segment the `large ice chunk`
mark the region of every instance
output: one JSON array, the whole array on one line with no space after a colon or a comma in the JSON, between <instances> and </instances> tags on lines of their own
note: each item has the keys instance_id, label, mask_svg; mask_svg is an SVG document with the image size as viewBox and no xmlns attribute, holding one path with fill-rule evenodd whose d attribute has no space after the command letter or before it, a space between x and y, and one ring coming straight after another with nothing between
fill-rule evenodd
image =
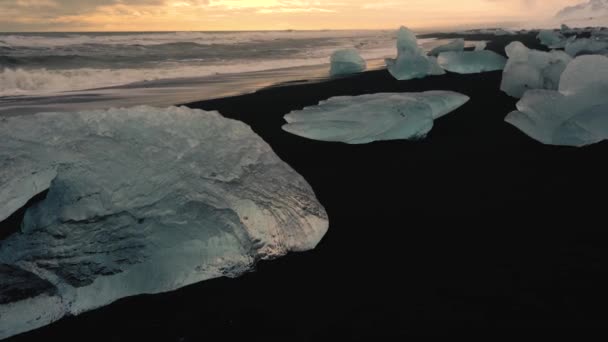
<instances>
[{"instance_id":1,"label":"large ice chunk","mask_svg":"<svg viewBox=\"0 0 608 342\"><path fill-rule=\"evenodd\" d=\"M49 113L0 119L0 204L5 216L17 206L5 207L22 190L29 196L48 187L49 191L45 199L27 210L21 230L0 242L0 263L16 269L7 271L0 267L0 297L7 296L0 303L0 339L48 323L67 313L75 314L107 304L119 298L136 294L168 291L192 283L220 276L236 276L252 268L257 260L278 257L290 251L304 251L315 247L328 228L327 216L307 182L274 154L271 148L246 125L213 112L173 107L162 109L143 106L127 109L116 109L66 113ZM14 288L39 278L40 285L28 297L9 296L3 291L7 286ZM4 275L8 272L18 275L11 278Z\"/></svg>"},{"instance_id":2,"label":"large ice chunk","mask_svg":"<svg viewBox=\"0 0 608 342\"><path fill-rule=\"evenodd\" d=\"M562 73L572 58L567 54L562 51L556 51L546 52L529 49L518 40L509 44L505 49L509 58L506 66L503 72L503 76L500 89L509 95L514 97L521 98L526 91L532 89L558 89L559 81Z\"/></svg>"},{"instance_id":3,"label":"large ice chunk","mask_svg":"<svg viewBox=\"0 0 608 342\"><path fill-rule=\"evenodd\" d=\"M396 59L386 59L386 63L388 70L392 76L399 80L405 80L425 77L429 75L440 75L446 72L439 66L435 57L428 57L424 52L417 44L417 39L414 33L405 27L401 27L397 34L397 47L398 53Z\"/></svg>"},{"instance_id":4,"label":"large ice chunk","mask_svg":"<svg viewBox=\"0 0 608 342\"><path fill-rule=\"evenodd\" d=\"M608 40L591 39L587 38L582 38L568 43L565 47L565 52L574 57L585 54L604 54L608 53Z\"/></svg>"},{"instance_id":5,"label":"large ice chunk","mask_svg":"<svg viewBox=\"0 0 608 342\"><path fill-rule=\"evenodd\" d=\"M457 73L466 74L494 71L503 69L506 63L506 58L492 51L486 50L479 51L447 52L441 53L438 58L439 65L446 70Z\"/></svg>"},{"instance_id":6,"label":"large ice chunk","mask_svg":"<svg viewBox=\"0 0 608 342\"><path fill-rule=\"evenodd\" d=\"M559 86L559 90L531 90L526 92L523 97L517 104L517 110L506 116L505 120L518 128L531 137L545 144L573 146L582 146L595 143L608 138L608 57L596 55L579 56L569 64L562 75Z\"/></svg>"},{"instance_id":7,"label":"large ice chunk","mask_svg":"<svg viewBox=\"0 0 608 342\"><path fill-rule=\"evenodd\" d=\"M469 100L468 96L449 91L429 91L421 93L384 93L355 96L346 96L334 97L321 102L317 106L307 107L300 111L295 111L286 115L285 119L288 123L283 126L284 130L293 134L316 140L344 142L351 144L361 144L381 140L408 139L422 138L432 129L434 119L441 117L461 106Z\"/></svg>"},{"instance_id":8,"label":"large ice chunk","mask_svg":"<svg viewBox=\"0 0 608 342\"><path fill-rule=\"evenodd\" d=\"M334 52L330 58L331 64L330 71L330 75L333 76L344 75L356 73L364 71L366 68L366 61L360 56L359 52L355 49L342 49Z\"/></svg>"},{"instance_id":9,"label":"large ice chunk","mask_svg":"<svg viewBox=\"0 0 608 342\"><path fill-rule=\"evenodd\" d=\"M465 46L465 40L461 38L454 40L446 44L436 47L429 52L429 55L436 56L443 52L454 51L463 51Z\"/></svg>"}]
</instances>

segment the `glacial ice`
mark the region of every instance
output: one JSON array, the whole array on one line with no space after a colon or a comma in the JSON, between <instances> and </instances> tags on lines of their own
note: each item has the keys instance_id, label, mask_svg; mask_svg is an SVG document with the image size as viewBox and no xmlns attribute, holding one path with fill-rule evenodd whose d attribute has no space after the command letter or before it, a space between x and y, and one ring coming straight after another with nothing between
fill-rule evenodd
<instances>
[{"instance_id":1,"label":"glacial ice","mask_svg":"<svg viewBox=\"0 0 608 342\"><path fill-rule=\"evenodd\" d=\"M505 49L506 53L509 58L505 67L501 84L500 89L512 97L521 98L526 91L532 89L546 89L557 90L559 85L560 78L567 65L572 59L569 55L562 51L555 51L547 52L529 49L525 45L518 41L509 44Z\"/></svg>"},{"instance_id":2,"label":"glacial ice","mask_svg":"<svg viewBox=\"0 0 608 342\"><path fill-rule=\"evenodd\" d=\"M583 146L599 142L608 138L608 57L597 55L586 55L577 57L569 63L562 75L559 86L559 90L528 90L517 104L517 109L506 116L505 121L515 126L534 139L544 144L574 146Z\"/></svg>"},{"instance_id":3,"label":"glacial ice","mask_svg":"<svg viewBox=\"0 0 608 342\"><path fill-rule=\"evenodd\" d=\"M486 50L480 51L447 52L441 53L438 58L438 64L444 69L454 73L467 74L501 70L503 69L506 63L506 58L492 51Z\"/></svg>"},{"instance_id":4,"label":"glacial ice","mask_svg":"<svg viewBox=\"0 0 608 342\"><path fill-rule=\"evenodd\" d=\"M429 55L433 56L437 56L441 53L443 52L454 51L463 51L465 46L465 42L464 39L460 38L455 40L454 40L449 43L436 47L429 52Z\"/></svg>"},{"instance_id":5,"label":"glacial ice","mask_svg":"<svg viewBox=\"0 0 608 342\"><path fill-rule=\"evenodd\" d=\"M47 324L66 314L75 314L108 304L117 299L136 294L168 291L196 282L220 276L234 277L252 268L257 260L278 257L290 251L302 251L314 248L327 230L328 223L325 211L304 179L275 155L271 148L246 125L213 112L174 107L164 109L141 106L132 108L63 113L48 113L0 118L0 200L3 218L15 210L28 198L48 187L47 197L26 211L21 229L0 242L0 339ZM39 284L26 296L15 296L10 289L34 283Z\"/></svg>"},{"instance_id":6,"label":"glacial ice","mask_svg":"<svg viewBox=\"0 0 608 342\"><path fill-rule=\"evenodd\" d=\"M568 43L565 47L565 52L569 54L570 56L575 57L579 55L586 54L603 54L608 53L608 40L603 40L584 38L582 38Z\"/></svg>"},{"instance_id":7,"label":"glacial ice","mask_svg":"<svg viewBox=\"0 0 608 342\"><path fill-rule=\"evenodd\" d=\"M417 44L417 39L414 33L405 27L401 27L397 33L397 47L398 53L396 59L386 59L387 68L392 76L399 80L406 80L418 78L423 78L429 75L440 75L446 72L439 66L435 57L428 57L424 52Z\"/></svg>"},{"instance_id":8,"label":"glacial ice","mask_svg":"<svg viewBox=\"0 0 608 342\"><path fill-rule=\"evenodd\" d=\"M364 71L366 68L366 61L360 56L359 52L355 49L342 49L334 52L330 59L331 63L330 72L330 76L344 75L356 73Z\"/></svg>"},{"instance_id":9,"label":"glacial ice","mask_svg":"<svg viewBox=\"0 0 608 342\"><path fill-rule=\"evenodd\" d=\"M315 140L341 142L352 144L362 144L380 140L411 139L422 138L432 129L434 120L458 108L470 99L466 96L452 91L429 91L420 93L382 93L357 96L339 96L320 102L317 106L307 107L299 111L294 111L284 116L287 124L283 126L284 130L296 135Z\"/></svg>"},{"instance_id":10,"label":"glacial ice","mask_svg":"<svg viewBox=\"0 0 608 342\"><path fill-rule=\"evenodd\" d=\"M560 32L557 32L553 30L541 30L537 36L541 43L542 44L550 48L563 48L570 42L574 41L577 38L574 36L567 38Z\"/></svg>"}]
</instances>

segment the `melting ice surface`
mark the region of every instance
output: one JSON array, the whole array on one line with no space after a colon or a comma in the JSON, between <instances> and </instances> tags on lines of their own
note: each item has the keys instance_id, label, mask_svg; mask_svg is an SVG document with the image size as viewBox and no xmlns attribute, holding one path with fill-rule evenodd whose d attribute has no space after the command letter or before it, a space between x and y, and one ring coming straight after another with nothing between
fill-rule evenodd
<instances>
[{"instance_id":1,"label":"melting ice surface","mask_svg":"<svg viewBox=\"0 0 608 342\"><path fill-rule=\"evenodd\" d=\"M509 43L505 50L509 58L506 66L504 70L500 89L509 95L520 99L526 91L532 89L546 89L557 90L559 85L560 78L567 65L572 59L568 54L562 51L556 51L546 52L529 49L519 41Z\"/></svg>"},{"instance_id":2,"label":"melting ice surface","mask_svg":"<svg viewBox=\"0 0 608 342\"><path fill-rule=\"evenodd\" d=\"M342 142L350 144L361 144L381 140L408 139L422 138L432 129L434 120L452 111L461 106L470 99L466 96L452 91L430 91L419 93L382 93L357 96L344 96L334 97L321 102L317 106L307 107L300 111L295 111L285 115L285 119L288 123L283 126L284 130L293 134L316 140Z\"/></svg>"},{"instance_id":3,"label":"melting ice surface","mask_svg":"<svg viewBox=\"0 0 608 342\"><path fill-rule=\"evenodd\" d=\"M423 78L429 75L440 75L446 72L439 66L435 57L428 57L418 45L416 35L410 30L402 26L397 33L397 59L386 59L386 63L388 70L392 76L399 80L406 80L418 78Z\"/></svg>"},{"instance_id":4,"label":"melting ice surface","mask_svg":"<svg viewBox=\"0 0 608 342\"><path fill-rule=\"evenodd\" d=\"M278 257L290 251L302 251L314 248L328 228L327 216L307 182L274 154L270 147L245 124L225 118L216 113L175 107L164 109L141 106L132 108L65 113L48 113L0 119L0 216L5 218L38 192L49 189L47 198L27 210L21 230L0 242L0 339L47 324L66 314L76 314L105 305L126 296L167 291L196 282L220 276L236 276L252 268L257 260ZM20 284L31 284L31 291L13 293Z\"/></svg>"},{"instance_id":5,"label":"melting ice surface","mask_svg":"<svg viewBox=\"0 0 608 342\"><path fill-rule=\"evenodd\" d=\"M568 64L560 79L559 90L528 90L517 104L517 111L512 112L504 119L531 137L545 144L572 146L583 146L599 142L608 137L608 57L598 55L578 56Z\"/></svg>"},{"instance_id":6,"label":"melting ice surface","mask_svg":"<svg viewBox=\"0 0 608 342\"><path fill-rule=\"evenodd\" d=\"M330 75L334 76L351 74L361 72L366 69L366 61L360 56L359 52L355 49L342 49L344 50L339 50L333 53L330 59L331 64L330 69Z\"/></svg>"},{"instance_id":7,"label":"melting ice surface","mask_svg":"<svg viewBox=\"0 0 608 342\"><path fill-rule=\"evenodd\" d=\"M502 56L492 51L486 50L479 51L446 52L441 53L438 58L438 62L441 67L448 71L463 74L467 74L501 70L503 69L506 63L506 59Z\"/></svg>"}]
</instances>

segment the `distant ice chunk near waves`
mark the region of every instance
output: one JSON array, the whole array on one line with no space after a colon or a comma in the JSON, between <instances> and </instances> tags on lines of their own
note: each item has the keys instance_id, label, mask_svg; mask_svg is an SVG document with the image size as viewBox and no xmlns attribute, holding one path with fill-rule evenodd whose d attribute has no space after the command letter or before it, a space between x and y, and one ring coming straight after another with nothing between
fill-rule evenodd
<instances>
[{"instance_id":1,"label":"distant ice chunk near waves","mask_svg":"<svg viewBox=\"0 0 608 342\"><path fill-rule=\"evenodd\" d=\"M458 39L454 40L446 44L436 47L429 52L429 55L433 56L437 56L441 53L443 52L454 51L463 51L465 47L465 41L462 37Z\"/></svg>"},{"instance_id":2,"label":"distant ice chunk near waves","mask_svg":"<svg viewBox=\"0 0 608 342\"><path fill-rule=\"evenodd\" d=\"M571 146L583 146L599 142L608 138L608 57L597 55L578 56L569 64L560 79L559 90L528 90L517 104L517 110L506 116L505 121L515 126L534 139L544 144Z\"/></svg>"},{"instance_id":3,"label":"distant ice chunk near waves","mask_svg":"<svg viewBox=\"0 0 608 342\"><path fill-rule=\"evenodd\" d=\"M448 91L428 91L420 93L383 93L354 96L344 96L334 97L322 102L315 106L307 107L302 110L292 112L284 116L287 124L282 127L287 132L310 139L325 141L342 142L350 144L362 144L380 140L415 139L424 137L432 129L434 120L453 111L467 102L470 98L460 93Z\"/></svg>"},{"instance_id":4,"label":"distant ice chunk near waves","mask_svg":"<svg viewBox=\"0 0 608 342\"><path fill-rule=\"evenodd\" d=\"M397 33L397 59L386 59L387 68L392 76L399 80L406 80L418 78L423 78L429 75L441 75L446 72L438 65L436 58L427 56L422 49L418 47L416 35L410 30L405 27L401 27Z\"/></svg>"},{"instance_id":5,"label":"distant ice chunk near waves","mask_svg":"<svg viewBox=\"0 0 608 342\"><path fill-rule=\"evenodd\" d=\"M513 31L501 28L496 28L498 29L474 29L462 31L459 31L455 32L461 35L477 35L481 34L486 35L503 36L512 35L516 35L517 33Z\"/></svg>"},{"instance_id":6,"label":"distant ice chunk near waves","mask_svg":"<svg viewBox=\"0 0 608 342\"><path fill-rule=\"evenodd\" d=\"M561 75L573 58L564 52L555 50L548 52L540 51L527 48L523 43L516 41L509 44L505 49L506 53L509 58L504 69L500 89L512 97L521 98L527 90L534 89L544 89L557 90L558 88Z\"/></svg>"},{"instance_id":7,"label":"distant ice chunk near waves","mask_svg":"<svg viewBox=\"0 0 608 342\"><path fill-rule=\"evenodd\" d=\"M474 51L481 51L485 50L487 46L487 42L485 41L477 41L476 43L475 41Z\"/></svg>"},{"instance_id":8,"label":"distant ice chunk near waves","mask_svg":"<svg viewBox=\"0 0 608 342\"><path fill-rule=\"evenodd\" d=\"M331 64L330 69L330 75L335 76L344 75L362 72L366 69L366 61L360 56L359 52L355 49L343 49L334 52L331 56L330 60Z\"/></svg>"},{"instance_id":9,"label":"distant ice chunk near waves","mask_svg":"<svg viewBox=\"0 0 608 342\"><path fill-rule=\"evenodd\" d=\"M257 260L278 257L292 251L302 251L314 248L326 232L328 225L326 212L305 180L274 153L271 148L244 123L222 117L217 113L180 107L158 108L141 106L132 108L44 114L0 118L0 211L3 217L9 215L36 193L49 188L46 198L27 210L21 229L0 242L0 339L47 324L67 314L75 314L108 304L120 298L137 294L164 292L207 279L223 276L233 277L251 269Z\"/></svg>"},{"instance_id":10,"label":"distant ice chunk near waves","mask_svg":"<svg viewBox=\"0 0 608 342\"><path fill-rule=\"evenodd\" d=\"M540 40L541 44L553 49L559 48L563 48L569 43L575 40L577 36L572 36L567 38L560 32L552 30L541 30L537 36L537 39Z\"/></svg>"},{"instance_id":11,"label":"distant ice chunk near waves","mask_svg":"<svg viewBox=\"0 0 608 342\"><path fill-rule=\"evenodd\" d=\"M445 52L444 52L439 55L438 60L439 65L444 69L448 71L463 74L477 73L501 70L503 69L506 63L506 58L492 51L486 50L482 50L480 51Z\"/></svg>"}]
</instances>

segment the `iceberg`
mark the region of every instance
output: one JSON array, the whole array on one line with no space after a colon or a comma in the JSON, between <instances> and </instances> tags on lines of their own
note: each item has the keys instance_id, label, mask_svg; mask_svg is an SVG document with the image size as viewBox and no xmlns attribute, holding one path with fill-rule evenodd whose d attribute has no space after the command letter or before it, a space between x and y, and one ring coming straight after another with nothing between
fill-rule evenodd
<instances>
[{"instance_id":1,"label":"iceberg","mask_svg":"<svg viewBox=\"0 0 608 342\"><path fill-rule=\"evenodd\" d=\"M501 36L514 35L518 34L515 32L510 30L499 28L494 31L494 35L497 36Z\"/></svg>"},{"instance_id":2,"label":"iceberg","mask_svg":"<svg viewBox=\"0 0 608 342\"><path fill-rule=\"evenodd\" d=\"M485 50L487 46L487 42L485 41L477 41L476 43L475 41L474 51L481 51Z\"/></svg>"},{"instance_id":3,"label":"iceberg","mask_svg":"<svg viewBox=\"0 0 608 342\"><path fill-rule=\"evenodd\" d=\"M557 32L553 30L541 30L537 36L541 43L546 46L553 49L558 48L563 48L570 42L574 41L577 38L574 36L567 38L560 32Z\"/></svg>"},{"instance_id":4,"label":"iceberg","mask_svg":"<svg viewBox=\"0 0 608 342\"><path fill-rule=\"evenodd\" d=\"M438 62L441 67L446 70L457 73L464 74L478 73L491 71L502 70L507 62L506 58L492 51L486 50L480 51L447 52L441 53L438 58Z\"/></svg>"},{"instance_id":5,"label":"iceberg","mask_svg":"<svg viewBox=\"0 0 608 342\"><path fill-rule=\"evenodd\" d=\"M579 55L588 54L604 54L608 53L608 40L601 40L595 39L584 38L569 42L565 47L564 51L574 58Z\"/></svg>"},{"instance_id":6,"label":"iceberg","mask_svg":"<svg viewBox=\"0 0 608 342\"><path fill-rule=\"evenodd\" d=\"M302 110L289 113L285 117L287 124L282 127L287 132L310 139L325 141L340 142L351 144L362 144L380 140L411 139L423 138L432 129L434 120L451 112L464 104L470 99L466 96L452 91L429 91L420 93L382 93L357 96L339 96L320 102L317 106L307 107Z\"/></svg>"},{"instance_id":7,"label":"iceberg","mask_svg":"<svg viewBox=\"0 0 608 342\"><path fill-rule=\"evenodd\" d=\"M41 114L1 118L0 123L0 200L4 217L32 194L48 189L47 197L26 210L21 229L0 242L0 339L47 324L67 314L78 314L131 295L169 291L186 285L220 276L235 277L251 269L258 260L279 257L291 251L305 251L315 247L328 229L327 214L306 181L275 154L270 147L245 124L223 117L217 113L180 107L158 108L141 106L132 108ZM28 290L22 286L34 286L30 291L10 291L14 289Z\"/></svg>"},{"instance_id":8,"label":"iceberg","mask_svg":"<svg viewBox=\"0 0 608 342\"><path fill-rule=\"evenodd\" d=\"M414 33L405 27L401 27L397 33L397 44L398 54L396 59L386 59L387 69L392 76L399 80L406 80L418 78L423 78L429 75L441 75L446 72L439 66L435 57L427 57L424 52L417 44L417 39Z\"/></svg>"},{"instance_id":9,"label":"iceberg","mask_svg":"<svg viewBox=\"0 0 608 342\"><path fill-rule=\"evenodd\" d=\"M505 50L509 58L504 69L500 89L512 97L521 98L527 90L534 89L546 89L557 90L558 88L561 75L572 58L566 53L562 51L556 51L546 52L529 49L519 41L509 43Z\"/></svg>"},{"instance_id":10,"label":"iceberg","mask_svg":"<svg viewBox=\"0 0 608 342\"><path fill-rule=\"evenodd\" d=\"M429 52L429 55L433 56L437 56L441 53L443 52L454 51L463 51L465 46L465 42L464 39L460 38L455 40L454 40L449 43L436 47Z\"/></svg>"},{"instance_id":11,"label":"iceberg","mask_svg":"<svg viewBox=\"0 0 608 342\"><path fill-rule=\"evenodd\" d=\"M344 75L362 72L366 69L366 61L360 56L359 52L355 49L342 49L334 52L330 58L331 64L330 71L330 75L333 76Z\"/></svg>"},{"instance_id":12,"label":"iceberg","mask_svg":"<svg viewBox=\"0 0 608 342\"><path fill-rule=\"evenodd\" d=\"M587 55L575 58L566 68L561 77L558 90L528 90L517 104L517 109L506 116L505 121L515 126L532 138L544 144L580 147L599 142L608 138L608 57L597 55Z\"/></svg>"}]
</instances>

